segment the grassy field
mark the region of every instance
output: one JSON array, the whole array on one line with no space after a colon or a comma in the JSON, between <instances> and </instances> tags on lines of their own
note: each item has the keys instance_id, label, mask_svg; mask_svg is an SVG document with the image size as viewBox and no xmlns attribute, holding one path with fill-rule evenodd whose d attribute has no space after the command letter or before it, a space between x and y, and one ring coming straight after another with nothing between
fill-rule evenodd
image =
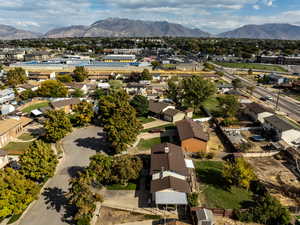
<instances>
[{"instance_id":1,"label":"grassy field","mask_svg":"<svg viewBox=\"0 0 300 225\"><path fill-rule=\"evenodd\" d=\"M251 69L263 70L267 70L281 72L286 72L288 71L279 66L275 65L267 65L255 63L236 63L218 62L213 62L216 64L224 67L233 68Z\"/></svg>"},{"instance_id":2,"label":"grassy field","mask_svg":"<svg viewBox=\"0 0 300 225\"><path fill-rule=\"evenodd\" d=\"M23 154L26 149L30 146L32 142L10 142L9 144L2 148L2 150L3 150L7 151L9 155L18 155Z\"/></svg>"},{"instance_id":3,"label":"grassy field","mask_svg":"<svg viewBox=\"0 0 300 225\"><path fill-rule=\"evenodd\" d=\"M24 141L28 141L31 140L35 138L32 134L26 133L23 134L17 138Z\"/></svg>"},{"instance_id":4,"label":"grassy field","mask_svg":"<svg viewBox=\"0 0 300 225\"><path fill-rule=\"evenodd\" d=\"M49 102L39 102L41 103L34 104L23 109L22 112L27 113L29 113L33 110L38 109L40 108L49 106Z\"/></svg>"},{"instance_id":5,"label":"grassy field","mask_svg":"<svg viewBox=\"0 0 300 225\"><path fill-rule=\"evenodd\" d=\"M141 140L138 145L138 149L142 150L146 150L151 148L153 146L157 144L163 143L166 142L170 142L169 137L159 137L150 139L146 140L142 139Z\"/></svg>"},{"instance_id":6,"label":"grassy field","mask_svg":"<svg viewBox=\"0 0 300 225\"><path fill-rule=\"evenodd\" d=\"M203 161L199 162L196 162L196 170L197 176L200 180L200 183L203 184L200 191L202 195L201 198L204 199L203 205L206 207L215 208L234 209L238 209L242 207L241 204L247 201L251 201L252 193L244 189L233 186L231 187L226 187L222 174L223 162L217 161Z\"/></svg>"},{"instance_id":7,"label":"grassy field","mask_svg":"<svg viewBox=\"0 0 300 225\"><path fill-rule=\"evenodd\" d=\"M149 123L155 121L155 119L150 117L146 118L148 117L138 117L138 120L143 124Z\"/></svg>"}]
</instances>

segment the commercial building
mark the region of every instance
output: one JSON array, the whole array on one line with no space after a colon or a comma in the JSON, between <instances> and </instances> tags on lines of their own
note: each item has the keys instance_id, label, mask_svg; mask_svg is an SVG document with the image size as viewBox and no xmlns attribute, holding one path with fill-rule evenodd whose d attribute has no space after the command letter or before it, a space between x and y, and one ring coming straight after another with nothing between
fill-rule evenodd
<instances>
[{"instance_id":1,"label":"commercial building","mask_svg":"<svg viewBox=\"0 0 300 225\"><path fill-rule=\"evenodd\" d=\"M257 61L258 63L273 64L290 65L300 65L300 57L295 57L277 56L265 56L261 55L263 56L257 56L256 62Z\"/></svg>"},{"instance_id":2,"label":"commercial building","mask_svg":"<svg viewBox=\"0 0 300 225\"><path fill-rule=\"evenodd\" d=\"M105 61L103 62L116 62L127 63L131 63L136 61L136 56L134 55L106 55L103 60Z\"/></svg>"}]
</instances>

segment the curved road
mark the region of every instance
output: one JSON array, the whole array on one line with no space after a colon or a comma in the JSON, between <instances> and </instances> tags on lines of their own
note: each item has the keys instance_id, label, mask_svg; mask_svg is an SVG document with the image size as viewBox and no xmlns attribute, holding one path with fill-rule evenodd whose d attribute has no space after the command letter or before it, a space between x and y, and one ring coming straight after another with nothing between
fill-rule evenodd
<instances>
[{"instance_id":1,"label":"curved road","mask_svg":"<svg viewBox=\"0 0 300 225\"><path fill-rule=\"evenodd\" d=\"M68 211L64 208L67 200L64 196L68 189L68 183L71 177L79 170L83 167L86 167L89 163L89 158L97 153L95 152L102 150L102 143L104 143L103 133L100 127L92 127L77 129L63 140L63 145L65 152L64 158L57 170L56 174L54 176L47 184L41 196L32 206L19 222L20 225L61 225L72 224L63 218L69 217L67 216Z\"/></svg>"}]
</instances>

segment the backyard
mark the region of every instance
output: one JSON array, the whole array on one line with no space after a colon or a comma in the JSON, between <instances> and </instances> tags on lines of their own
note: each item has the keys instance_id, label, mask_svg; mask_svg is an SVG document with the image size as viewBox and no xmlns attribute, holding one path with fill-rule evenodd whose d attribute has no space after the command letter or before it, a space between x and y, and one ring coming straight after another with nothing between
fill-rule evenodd
<instances>
[{"instance_id":1,"label":"backyard","mask_svg":"<svg viewBox=\"0 0 300 225\"><path fill-rule=\"evenodd\" d=\"M269 65L254 63L239 63L221 62L213 62L216 64L224 67L233 68L251 69L263 70L267 70L279 72L287 72L286 69L283 68L279 66L275 65Z\"/></svg>"},{"instance_id":2,"label":"backyard","mask_svg":"<svg viewBox=\"0 0 300 225\"><path fill-rule=\"evenodd\" d=\"M10 142L10 143L3 147L2 150L7 151L9 155L18 155L23 154L26 149L30 146L32 142Z\"/></svg>"},{"instance_id":3,"label":"backyard","mask_svg":"<svg viewBox=\"0 0 300 225\"><path fill-rule=\"evenodd\" d=\"M43 102L40 102L29 106L23 109L22 112L27 113L29 113L33 110L49 106L49 102L47 101Z\"/></svg>"},{"instance_id":4,"label":"backyard","mask_svg":"<svg viewBox=\"0 0 300 225\"><path fill-rule=\"evenodd\" d=\"M167 136L163 137L158 137L145 140L146 139L141 139L141 140L138 145L137 148L140 150L147 150L151 148L153 146L157 144L163 143L165 142L169 142L170 140L171 139Z\"/></svg>"},{"instance_id":5,"label":"backyard","mask_svg":"<svg viewBox=\"0 0 300 225\"><path fill-rule=\"evenodd\" d=\"M251 201L252 193L245 189L239 188L234 186L228 187L222 176L223 162L219 161L201 161L196 163L195 161L197 178L199 179L201 196L200 197L202 205L203 206L211 208L237 209L242 208L242 204Z\"/></svg>"},{"instance_id":6,"label":"backyard","mask_svg":"<svg viewBox=\"0 0 300 225\"><path fill-rule=\"evenodd\" d=\"M155 121L155 119L151 117L138 117L138 120L143 124L149 123Z\"/></svg>"}]
</instances>

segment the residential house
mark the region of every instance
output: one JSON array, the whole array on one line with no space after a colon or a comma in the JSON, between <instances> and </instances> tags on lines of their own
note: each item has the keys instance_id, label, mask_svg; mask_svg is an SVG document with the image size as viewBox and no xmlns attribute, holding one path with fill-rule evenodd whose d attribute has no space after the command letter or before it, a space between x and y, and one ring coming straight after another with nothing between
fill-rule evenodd
<instances>
[{"instance_id":1,"label":"residential house","mask_svg":"<svg viewBox=\"0 0 300 225\"><path fill-rule=\"evenodd\" d=\"M72 99L67 99L56 101L50 103L51 107L55 110L62 110L66 113L71 113L75 105L79 104L80 103L80 99L78 98L70 98Z\"/></svg>"},{"instance_id":2,"label":"residential house","mask_svg":"<svg viewBox=\"0 0 300 225\"><path fill-rule=\"evenodd\" d=\"M186 116L187 115L183 112L179 110L170 108L166 110L163 113L163 119L167 121L172 122L174 123L184 119Z\"/></svg>"},{"instance_id":3,"label":"residential house","mask_svg":"<svg viewBox=\"0 0 300 225\"><path fill-rule=\"evenodd\" d=\"M15 93L13 89L11 88L6 88L8 89L0 90L0 104L2 104L10 102L15 100Z\"/></svg>"},{"instance_id":4,"label":"residential house","mask_svg":"<svg viewBox=\"0 0 300 225\"><path fill-rule=\"evenodd\" d=\"M266 130L275 132L274 133L274 139L278 140L282 140L291 146L299 146L300 144L300 131L290 122L276 115L274 115L264 119L264 123L263 126Z\"/></svg>"},{"instance_id":5,"label":"residential house","mask_svg":"<svg viewBox=\"0 0 300 225\"><path fill-rule=\"evenodd\" d=\"M76 91L74 90L78 89L82 91L84 95L88 93L89 89L88 85L87 85L83 83L71 82L73 83L65 83L65 85L68 89L71 92Z\"/></svg>"},{"instance_id":6,"label":"residential house","mask_svg":"<svg viewBox=\"0 0 300 225\"><path fill-rule=\"evenodd\" d=\"M259 122L262 124L264 123L264 119L273 115L273 110L270 109L263 106L263 105L253 102L252 103L246 104L244 104L246 107L244 111L244 113L250 117L254 122Z\"/></svg>"},{"instance_id":7,"label":"residential house","mask_svg":"<svg viewBox=\"0 0 300 225\"><path fill-rule=\"evenodd\" d=\"M209 135L208 134L204 129L201 124L190 119L186 119L176 123L177 130L180 138L181 143L181 147L187 152L192 153L201 151L205 152L207 149L207 143L209 139Z\"/></svg>"},{"instance_id":8,"label":"residential house","mask_svg":"<svg viewBox=\"0 0 300 225\"><path fill-rule=\"evenodd\" d=\"M127 83L126 87L125 88L125 89L128 94L133 94L131 95L136 94L146 96L147 94L147 84L138 83L133 82Z\"/></svg>"},{"instance_id":9,"label":"residential house","mask_svg":"<svg viewBox=\"0 0 300 225\"><path fill-rule=\"evenodd\" d=\"M152 198L156 205L187 205L187 193L191 192L190 184L189 186L190 178L189 171L186 164L185 157L183 151L179 146L169 143L164 143L157 145L153 146L151 150L151 161L150 174L152 177L150 191L152 195Z\"/></svg>"},{"instance_id":10,"label":"residential house","mask_svg":"<svg viewBox=\"0 0 300 225\"><path fill-rule=\"evenodd\" d=\"M288 78L286 78L280 75L276 74L273 74L273 73L269 75L268 76L270 80L269 84L270 83L271 84L275 84L279 85L285 83L289 82L288 81Z\"/></svg>"},{"instance_id":11,"label":"residential house","mask_svg":"<svg viewBox=\"0 0 300 225\"><path fill-rule=\"evenodd\" d=\"M9 104L5 104L1 105L1 115L7 115L15 111L15 107L13 105Z\"/></svg>"},{"instance_id":12,"label":"residential house","mask_svg":"<svg viewBox=\"0 0 300 225\"><path fill-rule=\"evenodd\" d=\"M175 109L175 106L167 103L162 102L158 102L151 100L149 102L149 111L151 115L159 118L163 118L163 116L162 116L165 111L169 109Z\"/></svg>"},{"instance_id":13,"label":"residential house","mask_svg":"<svg viewBox=\"0 0 300 225\"><path fill-rule=\"evenodd\" d=\"M30 119L25 117L22 117L18 118L12 118L1 120L0 121L0 148L4 147L7 144L15 138L22 134L23 132L23 128L33 120Z\"/></svg>"}]
</instances>

